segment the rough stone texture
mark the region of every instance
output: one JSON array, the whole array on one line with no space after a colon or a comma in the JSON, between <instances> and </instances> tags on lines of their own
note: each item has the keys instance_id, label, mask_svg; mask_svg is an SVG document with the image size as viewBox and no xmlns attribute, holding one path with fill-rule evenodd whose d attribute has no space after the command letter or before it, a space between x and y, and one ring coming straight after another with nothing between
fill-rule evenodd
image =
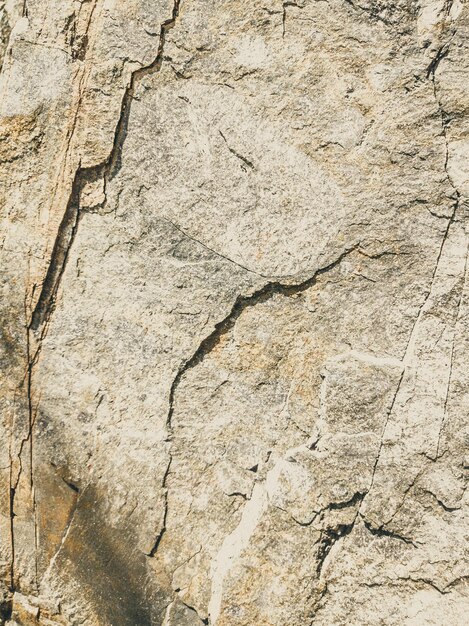
<instances>
[{"instance_id":1,"label":"rough stone texture","mask_svg":"<svg viewBox=\"0 0 469 626\"><path fill-rule=\"evenodd\" d=\"M469 614L468 501L465 478L469 467L469 287L466 281L469 207L469 5L457 0L41 0L0 1L1 332L0 563L4 585L0 601L0 622L9 626L189 626L464 625Z\"/></svg>"}]
</instances>

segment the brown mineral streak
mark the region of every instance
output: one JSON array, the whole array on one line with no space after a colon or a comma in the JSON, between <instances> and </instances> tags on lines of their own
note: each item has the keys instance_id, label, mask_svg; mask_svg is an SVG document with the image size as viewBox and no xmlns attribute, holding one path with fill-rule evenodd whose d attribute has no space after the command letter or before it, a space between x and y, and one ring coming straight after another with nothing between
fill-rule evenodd
<instances>
[{"instance_id":1,"label":"brown mineral streak","mask_svg":"<svg viewBox=\"0 0 469 626\"><path fill-rule=\"evenodd\" d=\"M34 492L33 443L35 418L36 412L33 408L33 368L37 362L56 296L78 225L80 195L82 188L88 177L102 176L106 180L112 174L120 155L125 138L127 122L136 82L150 72L159 71L163 58L164 41L167 30L173 26L178 15L180 0L175 0L171 18L167 19L161 26L157 56L151 64L132 73L122 100L121 114L116 127L113 146L108 158L104 162L92 167L77 169L72 183L67 182L67 164L73 153L73 142L83 95L93 62L87 62L88 52L92 52L95 39L99 35L99 16L93 21L93 15L100 0L94 0L91 7L84 35L90 42L84 62L74 82L76 86L72 119L69 125L62 157L59 161L59 170L52 195L50 212L53 217L63 201L64 192L70 189L68 202L60 222L52 251L48 269L31 316L27 331L27 352L28 358L26 382L29 412L29 425L27 438L21 442L18 458L20 462L20 470L14 484L10 481L10 495L11 542L10 589L15 590L15 572L14 511L16 491L21 477L21 458L24 444L29 441L30 469L30 477L34 512L36 507ZM54 220L48 219L48 231L54 231ZM34 301L34 282L32 296L26 295L26 302ZM19 120L15 117L13 129L19 125ZM31 352L32 341L36 342L34 352ZM40 330L39 337L31 333ZM89 36L92 24L94 32ZM23 10L23 16L28 12ZM37 528L35 534L37 543ZM94 22L98 22L95 28Z\"/></svg>"},{"instance_id":2,"label":"brown mineral streak","mask_svg":"<svg viewBox=\"0 0 469 626\"><path fill-rule=\"evenodd\" d=\"M30 328L37 331L40 326L47 324L67 261L69 250L73 243L80 218L80 197L83 187L89 180L93 181L102 178L106 189L106 181L115 174L115 169L119 167L120 156L126 136L128 120L135 87L139 80L146 75L160 70L163 59L163 55L166 32L173 27L179 12L180 0L175 0L172 16L161 25L158 51L154 60L148 66L137 69L131 75L129 83L125 90L121 105L120 116L115 129L113 146L106 160L93 166L84 168L78 167L70 186L71 190L56 236L47 273L37 299L31 318ZM86 79L87 73L83 72L79 81L79 90L78 104L75 110L70 136L65 151L64 163L66 162L75 130L83 92L86 86ZM86 33L87 35L95 7L98 0L96 1L91 12ZM59 180L66 170L61 169L56 190L59 186ZM54 191L53 198L54 203L55 197Z\"/></svg>"}]
</instances>

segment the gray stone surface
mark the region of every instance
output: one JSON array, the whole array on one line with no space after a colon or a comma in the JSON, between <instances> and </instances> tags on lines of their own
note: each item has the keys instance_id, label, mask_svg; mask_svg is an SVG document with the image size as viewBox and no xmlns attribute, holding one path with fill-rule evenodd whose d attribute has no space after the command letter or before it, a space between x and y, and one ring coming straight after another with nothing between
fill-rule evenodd
<instances>
[{"instance_id":1,"label":"gray stone surface","mask_svg":"<svg viewBox=\"0 0 469 626\"><path fill-rule=\"evenodd\" d=\"M467 283L469 183L469 7L459 0L303 0L283 2L276 0L7 0L0 3L0 255L1 259L0 510L0 623L10 626L211 626L466 625L469 606L467 471L469 467L469 289Z\"/></svg>"}]
</instances>

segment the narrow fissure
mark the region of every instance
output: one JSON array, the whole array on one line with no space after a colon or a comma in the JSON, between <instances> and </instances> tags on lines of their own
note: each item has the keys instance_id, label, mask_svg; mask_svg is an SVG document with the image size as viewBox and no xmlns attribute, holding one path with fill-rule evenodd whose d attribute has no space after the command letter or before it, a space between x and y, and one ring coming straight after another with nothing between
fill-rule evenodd
<instances>
[{"instance_id":1,"label":"narrow fissure","mask_svg":"<svg viewBox=\"0 0 469 626\"><path fill-rule=\"evenodd\" d=\"M329 528L323 531L322 530L318 551L316 558L317 562L317 567L316 572L319 579L327 557L335 543L352 532L355 522L356 517L353 522L349 524L344 524L340 525L335 528Z\"/></svg>"},{"instance_id":2,"label":"narrow fissure","mask_svg":"<svg viewBox=\"0 0 469 626\"><path fill-rule=\"evenodd\" d=\"M30 472L30 484L33 500L35 544L36 550L36 586L37 584L37 536L36 503L34 491L33 448L33 433L35 417L32 401L32 385L33 369L38 360L43 340L47 331L48 323L53 312L56 297L76 235L81 215L80 198L85 185L103 179L104 191L108 181L114 177L120 169L122 150L126 137L131 105L137 83L143 76L160 71L163 60L163 51L167 32L173 27L179 14L181 0L175 0L170 18L161 24L159 43L156 57L150 65L137 69L131 76L122 100L120 116L116 126L112 149L106 161L97 165L85 168L79 167L75 173L69 198L57 234L45 278L42 284L41 291L27 327L27 372L26 381L28 409L28 435L21 442L18 455L20 465L17 477L13 480L13 467L10 468L10 496L9 500L11 561L10 566L10 590L12 594L15 590L15 542L14 527L16 491L23 471L21 460L25 444L29 442ZM40 330L36 339L37 347L33 357L31 354L32 334ZM27 15L26 2L22 14Z\"/></svg>"},{"instance_id":3,"label":"narrow fissure","mask_svg":"<svg viewBox=\"0 0 469 626\"><path fill-rule=\"evenodd\" d=\"M47 273L36 305L33 312L29 328L35 331L47 324L53 310L55 298L66 266L70 250L74 241L80 218L80 199L84 186L89 183L103 180L105 192L108 181L113 179L120 169L122 152L126 137L132 102L138 82L146 75L158 72L161 68L166 37L167 33L174 25L179 13L181 0L175 0L171 17L161 25L159 43L157 54L153 62L149 65L138 69L132 73L129 84L123 96L120 114L115 131L112 149L106 161L97 165L85 168L78 168L72 184L72 188L62 221L59 227Z\"/></svg>"},{"instance_id":4,"label":"narrow fissure","mask_svg":"<svg viewBox=\"0 0 469 626\"><path fill-rule=\"evenodd\" d=\"M413 540L409 538L394 532L387 529L383 526L378 527L373 527L371 523L367 521L364 521L364 526L371 534L376 536L396 539L404 543L409 544L415 547L418 547Z\"/></svg>"},{"instance_id":5,"label":"narrow fissure","mask_svg":"<svg viewBox=\"0 0 469 626\"><path fill-rule=\"evenodd\" d=\"M191 357L183 363L173 380L169 393L169 406L166 424L168 442L172 437L172 418L174 411L175 396L180 383L186 372L201 363L219 342L222 336L231 330L242 313L247 309L269 300L276 295L290 297L300 294L314 285L319 277L339 266L343 259L358 248L360 244L356 244L342 253L339 257L328 265L317 270L312 276L297 284L282 283L278 281L269 282L249 296L240 295L236 299L228 315L216 324L212 332L202 340L198 347ZM162 483L162 488L164 492L165 504L164 521L166 520L168 504L167 493L167 482L171 461L171 454L169 451L170 459ZM154 558L162 538L166 530L165 522L154 543L154 546L149 555Z\"/></svg>"}]
</instances>

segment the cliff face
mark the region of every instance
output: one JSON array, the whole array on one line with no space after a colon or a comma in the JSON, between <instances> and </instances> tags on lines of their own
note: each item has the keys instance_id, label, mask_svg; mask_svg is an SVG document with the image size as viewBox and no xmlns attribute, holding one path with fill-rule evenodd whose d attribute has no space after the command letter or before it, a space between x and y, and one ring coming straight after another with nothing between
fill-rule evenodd
<instances>
[{"instance_id":1,"label":"cliff face","mask_svg":"<svg viewBox=\"0 0 469 626\"><path fill-rule=\"evenodd\" d=\"M466 624L469 609L466 474L469 467L469 288L467 281L469 166L469 7L458 0L218 0L10 0L0 3L1 333L0 559L3 581L0 623L25 626L285 626Z\"/></svg>"}]
</instances>

